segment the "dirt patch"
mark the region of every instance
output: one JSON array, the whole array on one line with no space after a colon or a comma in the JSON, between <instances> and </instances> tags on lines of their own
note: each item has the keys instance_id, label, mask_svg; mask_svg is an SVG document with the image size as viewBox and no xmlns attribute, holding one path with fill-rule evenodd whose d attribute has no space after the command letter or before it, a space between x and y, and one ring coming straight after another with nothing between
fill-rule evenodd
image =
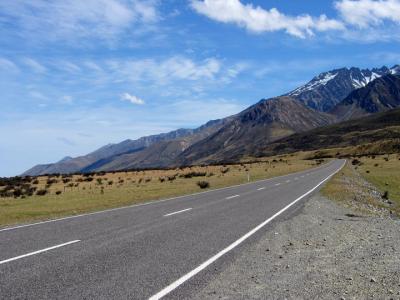
<instances>
[{"instance_id":1,"label":"dirt patch","mask_svg":"<svg viewBox=\"0 0 400 300\"><path fill-rule=\"evenodd\" d=\"M217 275L196 295L195 299L363 299L400 299L400 221L383 216L378 209L378 215L372 215L358 209L353 210L320 196L316 196L307 202L301 212L292 219L278 223L257 242L246 250L221 273Z\"/></svg>"}]
</instances>

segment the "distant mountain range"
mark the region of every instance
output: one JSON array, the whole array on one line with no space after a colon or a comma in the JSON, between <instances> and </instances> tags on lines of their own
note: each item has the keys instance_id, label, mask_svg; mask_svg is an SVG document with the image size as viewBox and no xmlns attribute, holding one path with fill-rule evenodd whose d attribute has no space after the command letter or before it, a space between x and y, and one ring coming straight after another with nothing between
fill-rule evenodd
<instances>
[{"instance_id":1,"label":"distant mountain range","mask_svg":"<svg viewBox=\"0 0 400 300\"><path fill-rule=\"evenodd\" d=\"M375 80L369 83L366 87L358 89L352 92L340 103L329 112L335 115L341 120L346 120L353 119L367 115L390 110L400 106L400 77L393 75L386 75Z\"/></svg>"},{"instance_id":2,"label":"distant mountain range","mask_svg":"<svg viewBox=\"0 0 400 300\"><path fill-rule=\"evenodd\" d=\"M322 73L314 78L308 83L287 94L289 96L293 97L302 102L309 107L320 111L327 112L331 110L353 91L356 89L362 88L374 80L388 74L397 75L395 74L400 74L400 66L396 65L390 69L386 67L372 69L346 68L338 69L323 73Z\"/></svg>"},{"instance_id":3,"label":"distant mountain range","mask_svg":"<svg viewBox=\"0 0 400 300\"><path fill-rule=\"evenodd\" d=\"M120 143L107 145L89 154L74 158L67 157L60 161L52 164L38 165L25 172L23 175L39 175L57 173L67 173L105 171L146 168L158 168L184 165L214 163L233 159L259 151L259 145L265 146L295 133L300 133L346 120L358 118L371 114L386 111L400 106L400 66L395 66L391 68L383 67L379 69L363 70L356 68L344 68L323 73L315 77L308 83L283 96L262 100L238 114L223 119L211 121L196 129L180 129L167 133L149 136L134 140L127 140Z\"/></svg>"}]
</instances>

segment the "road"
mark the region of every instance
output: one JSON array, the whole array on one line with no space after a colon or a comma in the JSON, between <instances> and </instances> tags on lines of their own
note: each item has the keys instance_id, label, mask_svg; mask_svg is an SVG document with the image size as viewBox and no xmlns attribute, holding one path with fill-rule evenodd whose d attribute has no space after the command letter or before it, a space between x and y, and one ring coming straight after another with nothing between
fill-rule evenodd
<instances>
[{"instance_id":1,"label":"road","mask_svg":"<svg viewBox=\"0 0 400 300\"><path fill-rule=\"evenodd\" d=\"M161 299L189 298L198 286L210 279L210 273L234 258L235 254L243 250L243 245L250 243L268 229L269 223L283 217L307 198L343 166L344 160L337 160L311 170L237 186L140 205L19 227L0 229L0 299Z\"/></svg>"}]
</instances>

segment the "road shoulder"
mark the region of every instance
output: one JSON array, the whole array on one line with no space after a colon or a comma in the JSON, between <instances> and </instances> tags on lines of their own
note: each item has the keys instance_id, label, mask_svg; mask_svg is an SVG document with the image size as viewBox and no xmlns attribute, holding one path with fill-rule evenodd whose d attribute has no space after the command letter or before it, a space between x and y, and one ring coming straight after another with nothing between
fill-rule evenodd
<instances>
[{"instance_id":1,"label":"road shoulder","mask_svg":"<svg viewBox=\"0 0 400 300\"><path fill-rule=\"evenodd\" d=\"M400 253L398 246L400 239L400 222L393 218L380 207L371 206L371 197L378 199L378 195L374 195L373 188L364 182L358 181L353 177L345 179L359 195L368 196L368 201L364 202L360 199L351 199L352 203L344 201L336 202L328 199L320 194L313 197L306 202L299 213L290 219L277 222L253 245L240 254L221 272L216 274L196 295L195 299L307 299L322 298L335 299L400 298L400 271L399 267ZM335 180L346 178L344 174L339 174Z\"/></svg>"}]
</instances>

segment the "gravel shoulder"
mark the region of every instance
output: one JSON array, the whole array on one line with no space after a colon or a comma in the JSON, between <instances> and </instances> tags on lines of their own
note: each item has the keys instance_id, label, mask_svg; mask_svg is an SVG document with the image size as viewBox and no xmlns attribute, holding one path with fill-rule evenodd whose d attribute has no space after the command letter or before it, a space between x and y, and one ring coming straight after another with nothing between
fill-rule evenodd
<instances>
[{"instance_id":1,"label":"gravel shoulder","mask_svg":"<svg viewBox=\"0 0 400 300\"><path fill-rule=\"evenodd\" d=\"M371 197L381 202L379 194L374 191L373 187L353 173L350 177L344 172L335 180L343 180L344 188L351 186L352 191L360 198L352 197L347 201L333 201L319 194L308 200L297 215L290 219L275 223L262 237L240 254L221 272L216 274L205 287L196 293L195 299L366 299L400 299L400 221L392 216L389 209L385 211L380 207L371 206ZM355 170L348 167L348 174ZM362 195L368 198L367 202Z\"/></svg>"}]
</instances>

